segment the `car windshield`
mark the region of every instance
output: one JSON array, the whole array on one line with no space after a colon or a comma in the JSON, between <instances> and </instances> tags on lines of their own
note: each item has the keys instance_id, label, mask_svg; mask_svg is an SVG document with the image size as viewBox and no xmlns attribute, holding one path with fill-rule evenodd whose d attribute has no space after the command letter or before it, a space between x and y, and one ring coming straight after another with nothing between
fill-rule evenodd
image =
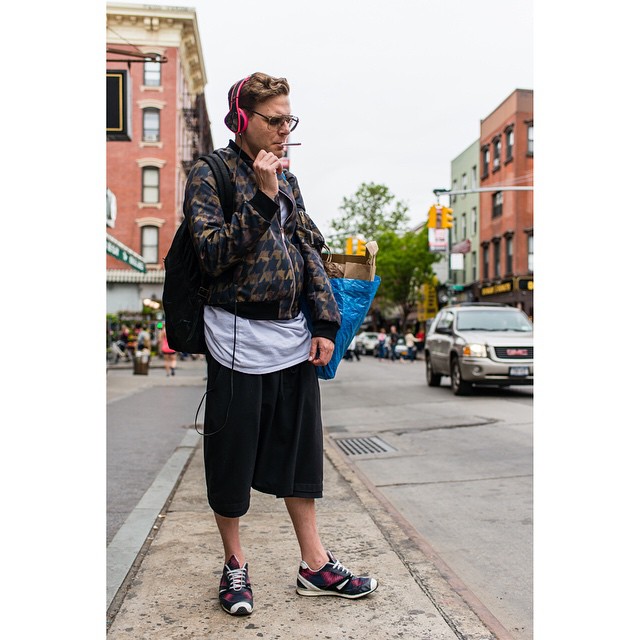
<instances>
[{"instance_id":1,"label":"car windshield","mask_svg":"<svg viewBox=\"0 0 640 640\"><path fill-rule=\"evenodd\" d=\"M517 309L489 309L485 310L466 310L458 312L456 328L460 331L470 331L474 330L489 331L510 331L525 332L532 331L532 325L527 316Z\"/></svg>"}]
</instances>

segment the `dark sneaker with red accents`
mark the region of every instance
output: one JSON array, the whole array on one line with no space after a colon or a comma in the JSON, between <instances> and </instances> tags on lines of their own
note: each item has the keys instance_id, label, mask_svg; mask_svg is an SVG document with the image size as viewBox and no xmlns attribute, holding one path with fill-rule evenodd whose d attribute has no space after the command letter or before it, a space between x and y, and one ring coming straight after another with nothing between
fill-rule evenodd
<instances>
[{"instance_id":1,"label":"dark sneaker with red accents","mask_svg":"<svg viewBox=\"0 0 640 640\"><path fill-rule=\"evenodd\" d=\"M368 577L357 577L340 563L332 554L328 551L329 561L317 571L312 570L305 561L301 561L297 579L297 593L306 596L319 596L330 595L353 599L363 597L374 591L378 585L377 579Z\"/></svg>"},{"instance_id":2,"label":"dark sneaker with red accents","mask_svg":"<svg viewBox=\"0 0 640 640\"><path fill-rule=\"evenodd\" d=\"M248 574L248 565L246 562L241 568L235 555L234 554L224 566L219 591L219 598L221 606L227 613L238 616L251 614L253 609L253 598L252 591Z\"/></svg>"}]
</instances>

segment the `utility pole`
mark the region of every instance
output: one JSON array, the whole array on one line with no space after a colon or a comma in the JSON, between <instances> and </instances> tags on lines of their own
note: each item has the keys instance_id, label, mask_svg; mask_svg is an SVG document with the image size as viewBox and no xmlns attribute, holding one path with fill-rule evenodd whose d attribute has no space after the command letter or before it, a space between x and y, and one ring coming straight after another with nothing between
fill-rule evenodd
<instances>
[{"instance_id":1,"label":"utility pole","mask_svg":"<svg viewBox=\"0 0 640 640\"><path fill-rule=\"evenodd\" d=\"M533 191L534 189L533 185L529 186L506 186L494 185L496 186L472 189L456 190L452 190L441 188L432 189L434 194L438 199L442 195L461 195L475 193L505 191Z\"/></svg>"}]
</instances>

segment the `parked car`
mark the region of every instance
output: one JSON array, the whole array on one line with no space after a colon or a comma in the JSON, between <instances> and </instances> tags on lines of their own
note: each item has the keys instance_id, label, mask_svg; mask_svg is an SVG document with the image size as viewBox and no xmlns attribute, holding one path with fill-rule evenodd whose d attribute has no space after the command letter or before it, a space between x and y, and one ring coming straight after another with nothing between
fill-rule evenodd
<instances>
[{"instance_id":1,"label":"parked car","mask_svg":"<svg viewBox=\"0 0 640 640\"><path fill-rule=\"evenodd\" d=\"M463 303L440 309L427 333L425 346L426 375L428 386L440 386L442 376L450 377L452 390L455 395L468 395L474 385L496 385L501 386L533 384L533 325L527 315L517 308L499 304L477 303Z\"/></svg>"},{"instance_id":2,"label":"parked car","mask_svg":"<svg viewBox=\"0 0 640 640\"><path fill-rule=\"evenodd\" d=\"M377 347L377 333L373 332L362 332L356 336L356 344L359 350L359 353L370 355L373 355Z\"/></svg>"}]
</instances>

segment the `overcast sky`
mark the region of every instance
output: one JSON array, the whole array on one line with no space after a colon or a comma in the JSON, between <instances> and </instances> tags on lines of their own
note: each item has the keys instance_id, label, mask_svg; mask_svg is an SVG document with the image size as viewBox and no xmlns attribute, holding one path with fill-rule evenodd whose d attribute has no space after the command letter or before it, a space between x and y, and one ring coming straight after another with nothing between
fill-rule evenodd
<instances>
[{"instance_id":1,"label":"overcast sky","mask_svg":"<svg viewBox=\"0 0 640 640\"><path fill-rule=\"evenodd\" d=\"M330 220L340 215L339 207L343 197L353 195L362 181L385 184L397 198L407 203L412 224L422 222L430 205L434 202L433 188L450 186L450 162L480 136L480 122L516 88L533 89L533 0L333 0L275 3L252 0L237 3L206 0L173 0L169 5L196 8L208 82L206 94L215 146L225 146L231 134L222 123L227 109L227 93L231 84L257 70L290 80L292 113L300 117L300 124L290 139L304 144L291 150L291 171L298 176L308 212L327 235Z\"/></svg>"}]
</instances>

